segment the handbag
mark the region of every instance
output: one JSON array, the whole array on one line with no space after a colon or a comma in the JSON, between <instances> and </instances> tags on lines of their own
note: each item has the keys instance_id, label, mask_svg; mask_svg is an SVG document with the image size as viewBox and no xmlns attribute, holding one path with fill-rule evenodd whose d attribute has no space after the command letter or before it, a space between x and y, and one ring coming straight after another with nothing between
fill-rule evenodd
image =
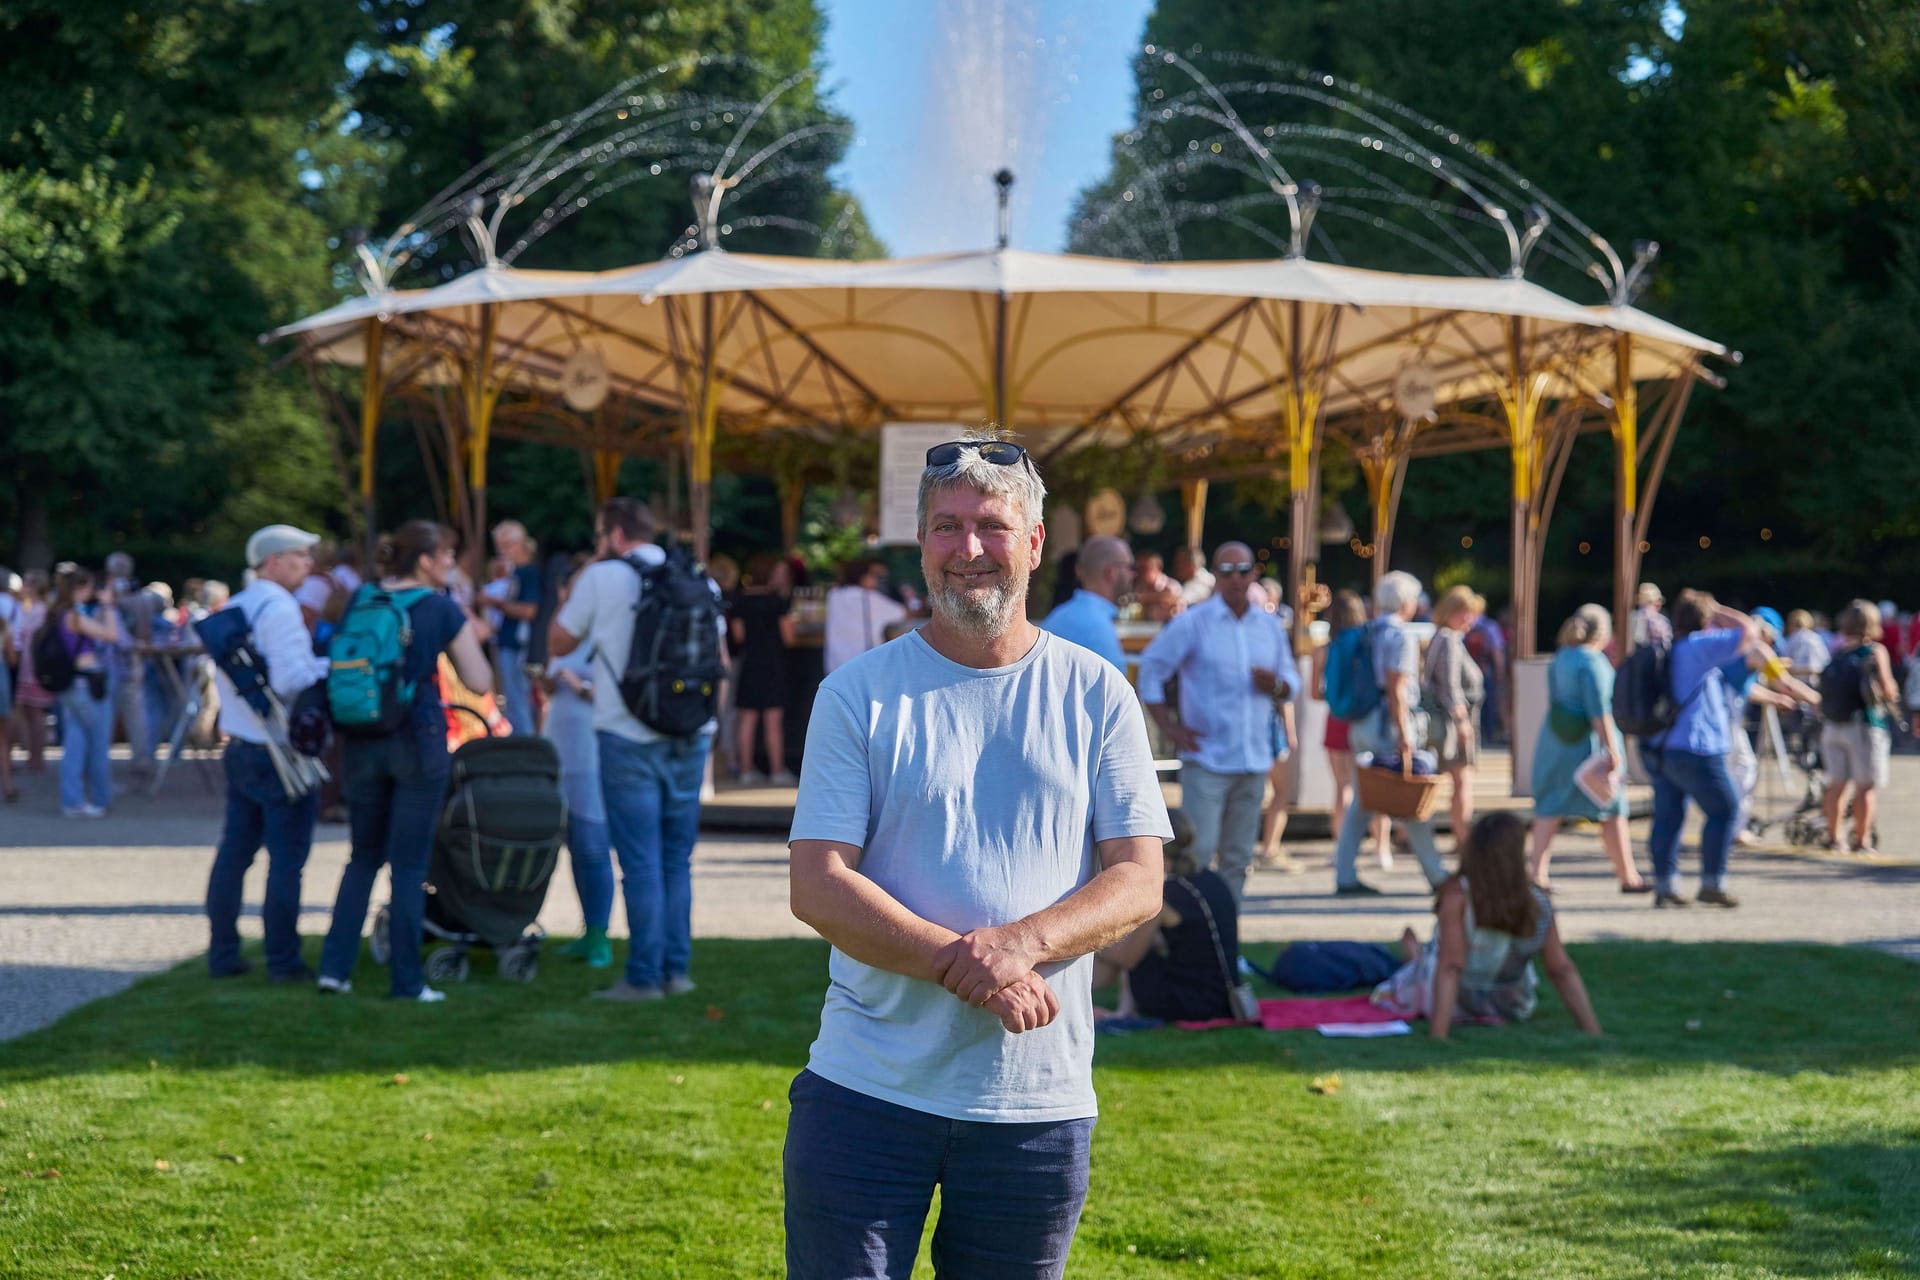
<instances>
[{"instance_id":1,"label":"handbag","mask_svg":"<svg viewBox=\"0 0 1920 1280\"><path fill-rule=\"evenodd\" d=\"M1233 1017L1241 1023L1256 1024L1260 1021L1259 1002L1251 984L1241 979L1234 966L1228 959L1209 904L1197 887L1184 877L1176 877L1177 882L1185 888L1199 906L1207 925L1226 986L1229 1004Z\"/></svg>"},{"instance_id":2,"label":"handbag","mask_svg":"<svg viewBox=\"0 0 1920 1280\"><path fill-rule=\"evenodd\" d=\"M1549 705L1547 723L1552 734L1562 742L1572 744L1584 741L1591 734L1591 724L1588 718L1577 712L1555 703Z\"/></svg>"}]
</instances>

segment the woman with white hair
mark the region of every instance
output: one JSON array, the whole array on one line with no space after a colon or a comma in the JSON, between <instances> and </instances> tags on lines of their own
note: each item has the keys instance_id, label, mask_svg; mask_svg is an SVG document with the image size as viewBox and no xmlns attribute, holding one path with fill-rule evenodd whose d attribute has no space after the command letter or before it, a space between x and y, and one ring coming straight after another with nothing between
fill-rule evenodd
<instances>
[{"instance_id":1,"label":"woman with white hair","mask_svg":"<svg viewBox=\"0 0 1920 1280\"><path fill-rule=\"evenodd\" d=\"M1392 761L1404 747L1412 752L1427 740L1427 717L1420 707L1420 645L1406 627L1417 607L1422 589L1417 578L1402 570L1386 573L1374 589L1376 619L1365 640L1370 649L1372 678L1380 693L1379 704L1352 725L1350 739L1356 754L1364 752ZM1371 821L1356 788L1352 805L1342 822L1335 855L1335 893L1341 895L1374 895L1380 891L1358 879L1356 866L1360 842ZM1437 886L1448 877L1435 845L1432 819L1403 822L1407 836L1430 884Z\"/></svg>"},{"instance_id":2,"label":"woman with white hair","mask_svg":"<svg viewBox=\"0 0 1920 1280\"><path fill-rule=\"evenodd\" d=\"M1530 874L1535 882L1547 889L1551 840L1564 820L1574 817L1599 822L1603 846L1624 894L1646 893L1653 888L1633 864L1628 828L1628 810L1624 787L1624 742L1611 713L1615 671L1603 653L1613 636L1609 612L1598 604L1585 604L1566 620L1557 635L1558 650L1548 669L1549 714L1539 730L1532 766L1532 791L1535 798ZM1599 803L1578 784L1575 776L1596 755L1605 755L1614 784L1611 798Z\"/></svg>"}]
</instances>

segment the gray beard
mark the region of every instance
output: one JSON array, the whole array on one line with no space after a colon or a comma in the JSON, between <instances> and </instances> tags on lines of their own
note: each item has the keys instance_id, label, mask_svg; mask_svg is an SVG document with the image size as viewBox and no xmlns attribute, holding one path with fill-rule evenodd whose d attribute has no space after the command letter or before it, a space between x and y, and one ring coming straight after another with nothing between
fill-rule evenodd
<instances>
[{"instance_id":1,"label":"gray beard","mask_svg":"<svg viewBox=\"0 0 1920 1280\"><path fill-rule=\"evenodd\" d=\"M929 598L935 612L958 629L987 638L997 638L1011 627L1016 611L1023 602L1025 584L1008 581L970 598L945 585L930 592Z\"/></svg>"}]
</instances>

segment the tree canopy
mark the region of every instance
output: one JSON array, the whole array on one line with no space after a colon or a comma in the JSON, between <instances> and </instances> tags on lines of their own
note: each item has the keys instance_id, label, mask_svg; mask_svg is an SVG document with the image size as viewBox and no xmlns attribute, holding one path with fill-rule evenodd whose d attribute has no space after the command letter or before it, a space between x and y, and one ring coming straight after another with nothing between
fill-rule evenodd
<instances>
[{"instance_id":1,"label":"tree canopy","mask_svg":"<svg viewBox=\"0 0 1920 1280\"><path fill-rule=\"evenodd\" d=\"M1724 390L1695 396L1656 510L1648 571L1760 598L1774 583L1823 604L1841 590L1912 598L1920 588L1910 552L1920 544L1920 243L1920 10L1897 0L1698 1L1632 0L1345 0L1337 4L1243 0L1159 0L1144 37L1220 78L1237 74L1230 55L1254 55L1323 70L1403 103L1461 133L1464 144L1528 177L1627 253L1634 240L1656 240L1662 248L1641 305L1745 353ZM1498 574L1507 481L1503 459L1488 457L1415 462L1402 511L1429 548L1478 534L1483 567ZM1578 452L1554 531L1548 571L1604 579L1609 477L1602 445ZM1269 201L1237 220L1198 217L1180 233L1183 257L1271 256L1278 212ZM1340 223L1327 229L1354 265L1446 271L1403 239ZM1188 203L1218 207L1252 185L1242 173L1199 165L1181 178ZM1109 177L1082 196L1082 216L1104 209L1150 159L1122 138ZM1535 259L1528 274L1584 303L1606 300L1593 285L1556 263ZM1140 117L1150 122L1161 104L1159 68L1142 64ZM1075 246L1102 245L1100 227L1076 226Z\"/></svg>"},{"instance_id":2,"label":"tree canopy","mask_svg":"<svg viewBox=\"0 0 1920 1280\"><path fill-rule=\"evenodd\" d=\"M0 563L43 566L53 555L96 560L115 545L131 548L154 570L204 568L233 559L248 529L276 519L345 531L342 459L305 378L256 342L258 334L358 290L353 242L387 235L442 187L505 146L656 66L652 89L752 100L816 63L822 23L813 0L376 0L346 5L214 0L27 2L0 8L0 46L9 50L0 95L0 522ZM525 266L602 268L661 256L682 235L691 215L686 173L629 175L525 249ZM842 252L874 249L857 209L826 180L846 132L824 127L791 148L764 201L796 215L790 223L730 226L740 247L806 253L821 239L793 222L836 228ZM507 444L495 491L501 506L560 507L553 492L583 493L577 459ZM451 233L417 249L405 286L467 270L472 247ZM770 110L776 129L837 120L810 80L800 79ZM430 510L419 460L395 449L381 477L398 492L393 509Z\"/></svg>"}]
</instances>

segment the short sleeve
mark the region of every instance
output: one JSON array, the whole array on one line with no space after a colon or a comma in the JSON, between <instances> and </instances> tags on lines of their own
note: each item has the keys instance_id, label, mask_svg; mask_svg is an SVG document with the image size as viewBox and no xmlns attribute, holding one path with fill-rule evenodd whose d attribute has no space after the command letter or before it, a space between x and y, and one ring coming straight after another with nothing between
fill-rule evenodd
<instances>
[{"instance_id":1,"label":"short sleeve","mask_svg":"<svg viewBox=\"0 0 1920 1280\"><path fill-rule=\"evenodd\" d=\"M1700 658L1703 667L1719 667L1740 657L1746 634L1740 629L1730 628L1704 633L1699 636Z\"/></svg>"},{"instance_id":2,"label":"short sleeve","mask_svg":"<svg viewBox=\"0 0 1920 1280\"><path fill-rule=\"evenodd\" d=\"M590 629L596 606L596 599L601 575L590 570L578 574L566 602L557 613L556 620L563 629L577 640L585 638Z\"/></svg>"},{"instance_id":3,"label":"short sleeve","mask_svg":"<svg viewBox=\"0 0 1920 1280\"><path fill-rule=\"evenodd\" d=\"M869 838L873 800L866 727L840 689L821 687L809 721L790 840L824 840L864 848Z\"/></svg>"},{"instance_id":4,"label":"short sleeve","mask_svg":"<svg viewBox=\"0 0 1920 1280\"><path fill-rule=\"evenodd\" d=\"M1108 698L1105 732L1093 782L1092 833L1096 842L1114 838L1151 835L1169 841L1173 835L1147 738L1144 716L1139 704L1119 674L1108 667L1101 673Z\"/></svg>"},{"instance_id":5,"label":"short sleeve","mask_svg":"<svg viewBox=\"0 0 1920 1280\"><path fill-rule=\"evenodd\" d=\"M1610 674L1605 667L1605 660L1597 655L1581 663L1577 687L1582 714L1590 720L1611 714L1609 690L1602 688L1603 672Z\"/></svg>"}]
</instances>

